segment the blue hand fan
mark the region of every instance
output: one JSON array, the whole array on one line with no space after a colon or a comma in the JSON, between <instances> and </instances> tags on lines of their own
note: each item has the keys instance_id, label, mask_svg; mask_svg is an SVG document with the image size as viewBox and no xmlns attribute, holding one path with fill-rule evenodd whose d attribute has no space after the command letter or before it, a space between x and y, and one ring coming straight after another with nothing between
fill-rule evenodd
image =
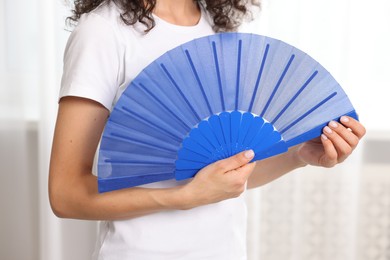
<instances>
[{"instance_id":1,"label":"blue hand fan","mask_svg":"<svg viewBox=\"0 0 390 260\"><path fill-rule=\"evenodd\" d=\"M192 177L202 168L211 163L248 149L255 150L255 161L285 152L290 147L319 136L323 127L331 120L338 120L340 116L347 115L357 118L355 111L347 96L335 79L319 63L302 51L279 40L259 35L242 33L222 33L193 40L167 52L149 65L131 82L116 104L108 120L101 141L98 164L98 181L99 191L103 192L175 178L181 180Z\"/></svg>"}]
</instances>

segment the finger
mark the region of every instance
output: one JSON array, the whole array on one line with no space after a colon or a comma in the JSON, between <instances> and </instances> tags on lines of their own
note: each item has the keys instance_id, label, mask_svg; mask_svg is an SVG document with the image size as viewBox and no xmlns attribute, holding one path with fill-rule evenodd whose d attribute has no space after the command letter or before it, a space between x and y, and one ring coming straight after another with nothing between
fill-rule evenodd
<instances>
[{"instance_id":1,"label":"finger","mask_svg":"<svg viewBox=\"0 0 390 260\"><path fill-rule=\"evenodd\" d=\"M236 169L244 165L249 163L253 158L254 154L253 150L247 150L225 159L216 162L211 166L215 167L215 170L218 171L225 173L232 170Z\"/></svg>"},{"instance_id":2,"label":"finger","mask_svg":"<svg viewBox=\"0 0 390 260\"><path fill-rule=\"evenodd\" d=\"M334 131L349 144L352 148L353 149L355 149L359 142L359 137L354 133L349 130L343 125L337 122L333 121L332 121L330 122L329 122L328 126Z\"/></svg>"},{"instance_id":3,"label":"finger","mask_svg":"<svg viewBox=\"0 0 390 260\"><path fill-rule=\"evenodd\" d=\"M351 154L353 149L352 148L337 132L333 131L330 127L326 126L323 131L324 135L331 141L337 152L338 156L338 161L341 162L346 159L346 157L350 155Z\"/></svg>"},{"instance_id":4,"label":"finger","mask_svg":"<svg viewBox=\"0 0 390 260\"><path fill-rule=\"evenodd\" d=\"M360 139L366 134L366 130L364 126L358 121L351 117L346 116L342 116L340 119L340 121L345 127L350 128L355 135Z\"/></svg>"},{"instance_id":5,"label":"finger","mask_svg":"<svg viewBox=\"0 0 390 260\"><path fill-rule=\"evenodd\" d=\"M321 165L325 167L332 167L337 164L338 160L338 153L335 147L330 139L324 134L322 134L321 137L321 141L323 145L324 151L324 155L320 157L318 164Z\"/></svg>"},{"instance_id":6,"label":"finger","mask_svg":"<svg viewBox=\"0 0 390 260\"><path fill-rule=\"evenodd\" d=\"M245 181L246 180L249 178L253 171L256 165L256 162L252 162L254 163L249 163L242 166L230 172L236 173L234 174L239 174L239 175L244 177Z\"/></svg>"}]
</instances>

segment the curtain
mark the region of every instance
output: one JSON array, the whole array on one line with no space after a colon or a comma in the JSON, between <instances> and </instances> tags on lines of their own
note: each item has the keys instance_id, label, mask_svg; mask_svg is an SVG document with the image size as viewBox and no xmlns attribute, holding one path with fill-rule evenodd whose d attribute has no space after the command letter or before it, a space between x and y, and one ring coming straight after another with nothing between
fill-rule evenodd
<instances>
[{"instance_id":1,"label":"curtain","mask_svg":"<svg viewBox=\"0 0 390 260\"><path fill-rule=\"evenodd\" d=\"M2 209L0 225L0 259L48 260L89 259L95 243L96 227L94 222L70 220L61 220L55 217L51 211L49 204L47 190L49 158L57 108L57 100L62 70L62 59L64 47L69 33L63 19L69 14L65 1L34 0L22 1L2 0L0 4L0 156L1 173L0 178L0 202Z\"/></svg>"},{"instance_id":2,"label":"curtain","mask_svg":"<svg viewBox=\"0 0 390 260\"><path fill-rule=\"evenodd\" d=\"M244 29L274 37L294 45L308 53L323 64L338 80L349 95L368 131L365 141L347 162L332 169L320 169L311 167L295 171L264 187L248 192L248 255L250 260L311 259L365 259L390 259L390 122L387 115L390 110L388 69L390 65L390 3L385 0L362 1L310 0L263 0L263 6L258 18ZM93 249L96 235L96 226L94 222L57 219L50 210L47 193L48 166L57 105L57 98L62 68L62 54L69 33L63 20L69 13L65 1L35 0L23 1L1 0L0 5L0 184L0 259L34 259L47 260L88 259Z\"/></svg>"},{"instance_id":3,"label":"curtain","mask_svg":"<svg viewBox=\"0 0 390 260\"><path fill-rule=\"evenodd\" d=\"M309 167L295 171L257 190L251 191L248 196L249 223L248 236L248 255L251 260L265 259L270 260L321 260L390 259L390 121L383 120L390 109L389 101L389 80L386 72L389 67L390 51L390 3L386 1L315 1L303 0L297 1L269 0L263 2L263 9L257 22L249 28L259 33L278 38L294 45L311 55L332 73L346 91L367 128L368 133L363 143L346 162L332 169Z\"/></svg>"}]
</instances>

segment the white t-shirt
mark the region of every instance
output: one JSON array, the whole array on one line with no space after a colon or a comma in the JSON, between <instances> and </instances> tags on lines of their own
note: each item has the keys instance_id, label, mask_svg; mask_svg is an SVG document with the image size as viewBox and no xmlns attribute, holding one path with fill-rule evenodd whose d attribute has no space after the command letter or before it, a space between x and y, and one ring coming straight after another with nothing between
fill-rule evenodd
<instances>
[{"instance_id":1,"label":"white t-shirt","mask_svg":"<svg viewBox=\"0 0 390 260\"><path fill-rule=\"evenodd\" d=\"M201 18L196 26L179 26L171 24L155 16L156 26L147 34L143 33L144 27L139 24L132 26L125 25L120 18L118 8L113 4L105 4L88 14L82 16L77 26L69 38L64 57L64 69L60 93L60 98L66 96L76 96L95 100L111 111L122 92L141 70L158 57L167 51L187 41L214 33L211 27L210 19L203 9ZM231 199L218 203L199 207L184 211L166 211L132 219L119 221L103 221L100 226L99 237L95 254L96 259L105 260L219 260L237 260L246 259L246 220L247 214L244 196L237 198ZM171 187L180 184L172 180L145 185L144 187L155 188Z\"/></svg>"}]
</instances>

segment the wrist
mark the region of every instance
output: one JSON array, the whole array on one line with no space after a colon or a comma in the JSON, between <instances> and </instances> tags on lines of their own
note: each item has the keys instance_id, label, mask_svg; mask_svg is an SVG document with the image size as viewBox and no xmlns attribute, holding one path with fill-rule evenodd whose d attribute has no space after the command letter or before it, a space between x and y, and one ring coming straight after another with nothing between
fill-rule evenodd
<instances>
[{"instance_id":1,"label":"wrist","mask_svg":"<svg viewBox=\"0 0 390 260\"><path fill-rule=\"evenodd\" d=\"M160 206L162 210L186 210L191 208L196 207L196 203L191 199L192 197L189 192L185 185L181 186L178 186L170 188L157 190L157 192L153 194L154 199L159 206Z\"/></svg>"},{"instance_id":2,"label":"wrist","mask_svg":"<svg viewBox=\"0 0 390 260\"><path fill-rule=\"evenodd\" d=\"M297 145L289 149L290 150L289 152L291 159L292 162L295 167L293 168L301 168L306 166L309 164L305 161L304 161L300 154L300 151L301 145Z\"/></svg>"},{"instance_id":3,"label":"wrist","mask_svg":"<svg viewBox=\"0 0 390 260\"><path fill-rule=\"evenodd\" d=\"M199 196L194 196L194 194L191 190L189 183L188 184L181 186L177 187L178 205L178 209L183 210L188 210L202 205L204 204L200 202Z\"/></svg>"}]
</instances>

